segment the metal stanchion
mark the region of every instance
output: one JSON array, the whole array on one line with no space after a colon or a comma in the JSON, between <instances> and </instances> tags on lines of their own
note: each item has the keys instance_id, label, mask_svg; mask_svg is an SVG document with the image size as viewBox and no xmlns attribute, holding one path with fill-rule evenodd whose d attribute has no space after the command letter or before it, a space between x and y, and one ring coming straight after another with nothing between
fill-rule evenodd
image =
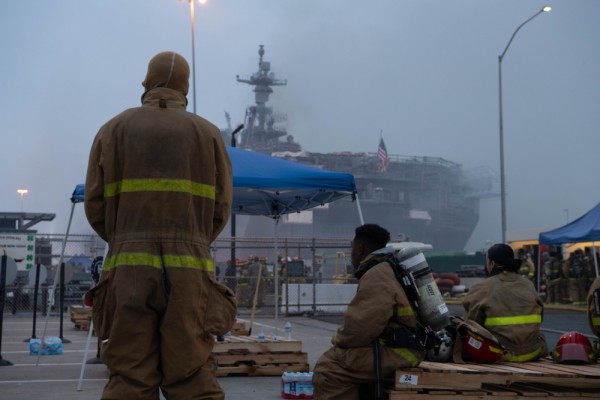
<instances>
[{"instance_id":1,"label":"metal stanchion","mask_svg":"<svg viewBox=\"0 0 600 400\"><path fill-rule=\"evenodd\" d=\"M59 314L59 337L63 343L71 343L70 339L65 339L63 336L63 327L64 323L63 319L64 313L64 305L65 283L65 264L64 262L60 264L60 282L59 303L60 307Z\"/></svg>"},{"instance_id":2,"label":"metal stanchion","mask_svg":"<svg viewBox=\"0 0 600 400\"><path fill-rule=\"evenodd\" d=\"M14 365L8 361L3 359L1 353L2 336L3 326L3 318L5 302L6 290L6 284L7 262L7 258L6 254L1 256L0 269L0 366Z\"/></svg>"},{"instance_id":3,"label":"metal stanchion","mask_svg":"<svg viewBox=\"0 0 600 400\"><path fill-rule=\"evenodd\" d=\"M33 314L32 333L31 337L24 340L24 342L28 342L32 339L36 339L36 332L37 310L37 302L39 289L40 269L40 265L39 262L36 266L36 273L34 290L33 299Z\"/></svg>"},{"instance_id":4,"label":"metal stanchion","mask_svg":"<svg viewBox=\"0 0 600 400\"><path fill-rule=\"evenodd\" d=\"M101 359L100 352L101 342L99 338L97 338L97 352L95 357L90 359L85 362L88 364L104 364L103 360ZM93 330L93 324L90 324L90 330Z\"/></svg>"}]
</instances>

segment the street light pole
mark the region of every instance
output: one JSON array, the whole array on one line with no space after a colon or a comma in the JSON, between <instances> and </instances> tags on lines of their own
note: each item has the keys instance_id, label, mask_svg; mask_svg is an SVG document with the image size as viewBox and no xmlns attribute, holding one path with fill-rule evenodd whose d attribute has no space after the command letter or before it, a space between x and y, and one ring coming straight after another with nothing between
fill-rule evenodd
<instances>
[{"instance_id":1,"label":"street light pole","mask_svg":"<svg viewBox=\"0 0 600 400\"><path fill-rule=\"evenodd\" d=\"M505 183L504 160L504 145L503 122L503 111L502 88L502 62L508 49L516 35L521 28L533 19L542 13L546 12L550 12L552 8L549 6L544 6L542 9L525 21L515 30L501 55L498 56L498 74L499 96L499 137L500 159L500 180L501 202L501 213L502 235L502 242L506 243L506 190Z\"/></svg>"},{"instance_id":2,"label":"street light pole","mask_svg":"<svg viewBox=\"0 0 600 400\"><path fill-rule=\"evenodd\" d=\"M196 114L196 84L195 73L196 69L195 64L195 15L194 0L187 0L190 6L191 33L192 43L192 82L193 104L193 113ZM197 0L201 4L205 4L207 0Z\"/></svg>"},{"instance_id":3,"label":"street light pole","mask_svg":"<svg viewBox=\"0 0 600 400\"><path fill-rule=\"evenodd\" d=\"M194 30L195 23L195 19L194 0L188 0L190 5L191 28L192 46L192 72L193 86L192 84L193 90L193 113L196 114L196 90L195 69L196 71L195 64L195 28Z\"/></svg>"}]
</instances>

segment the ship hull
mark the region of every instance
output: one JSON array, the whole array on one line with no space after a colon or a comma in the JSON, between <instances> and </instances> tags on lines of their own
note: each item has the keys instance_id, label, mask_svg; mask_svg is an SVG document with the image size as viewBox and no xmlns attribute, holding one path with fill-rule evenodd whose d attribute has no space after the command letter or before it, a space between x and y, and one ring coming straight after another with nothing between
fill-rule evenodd
<instances>
[{"instance_id":1,"label":"ship hull","mask_svg":"<svg viewBox=\"0 0 600 400\"><path fill-rule=\"evenodd\" d=\"M340 200L322 207L296 214L284 215L277 224L276 233L279 238L346 238L351 239L354 235L355 228L361 224L361 213L364 223L376 223L389 230L393 240L409 240L432 244L435 250L463 250L470 237L478 218L477 214L465 210L461 212L453 211L454 215L448 220L455 221L451 224L434 223L420 215L411 215L410 209L404 204L367 201L359 202L347 200ZM266 217L249 217L243 231L244 237L268 237L274 234L274 222ZM442 218L442 215L433 215L432 218Z\"/></svg>"}]
</instances>

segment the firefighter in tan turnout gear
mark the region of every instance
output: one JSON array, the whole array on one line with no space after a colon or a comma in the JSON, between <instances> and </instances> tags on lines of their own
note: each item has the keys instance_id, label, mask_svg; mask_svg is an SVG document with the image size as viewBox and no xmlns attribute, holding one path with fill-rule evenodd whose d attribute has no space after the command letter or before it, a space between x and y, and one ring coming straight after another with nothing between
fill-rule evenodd
<instances>
[{"instance_id":1,"label":"firefighter in tan turnout gear","mask_svg":"<svg viewBox=\"0 0 600 400\"><path fill-rule=\"evenodd\" d=\"M390 254L370 254L386 246L390 238L389 232L378 225L368 224L356 228L352 245L352 263L355 268L355 275L359 280L357 293L350 303L344 317L344 321L332 338L333 346L320 357L314 369L313 383L316 400L340 399L349 400L359 399L359 389L362 385L375 381L374 354L374 341L379 349L381 379L385 381L393 381L396 369L403 367L416 367L424 358L424 350L409 338L416 328L417 320L406 294L395 276L394 271L388 262ZM400 332L405 338L404 343L393 344L386 340L393 332Z\"/></svg>"},{"instance_id":2,"label":"firefighter in tan turnout gear","mask_svg":"<svg viewBox=\"0 0 600 400\"><path fill-rule=\"evenodd\" d=\"M514 253L511 247L505 244L496 244L488 250L486 258L486 269L490 276L482 282L475 285L470 289L463 302L465 311L464 319L474 321L491 332L508 351L502 360L507 361L522 362L531 361L543 356L547 355L547 347L545 338L540 331L543 314L543 304L530 280L519 275L518 271L521 265L521 260L514 258Z\"/></svg>"},{"instance_id":3,"label":"firefighter in tan turnout gear","mask_svg":"<svg viewBox=\"0 0 600 400\"><path fill-rule=\"evenodd\" d=\"M91 226L110 246L99 284L86 296L93 301L93 321L99 338L102 342L101 355L110 372L101 399L159 399L160 390L166 399L224 399L224 394L215 377L216 366L212 353L214 336L226 333L235 322L236 306L232 291L216 282L209 246L223 228L229 217L232 199L232 172L230 160L218 128L205 119L186 111L189 74L189 65L183 57L173 52L162 52L151 59L143 85L142 106L126 110L103 125L94 140L89 159L85 191L85 211Z\"/></svg>"},{"instance_id":4,"label":"firefighter in tan turnout gear","mask_svg":"<svg viewBox=\"0 0 600 400\"><path fill-rule=\"evenodd\" d=\"M589 289L587 298L588 316L588 320L591 331L596 335L598 339L594 344L596 351L600 352L600 284L600 276L593 281L593 282Z\"/></svg>"}]
</instances>

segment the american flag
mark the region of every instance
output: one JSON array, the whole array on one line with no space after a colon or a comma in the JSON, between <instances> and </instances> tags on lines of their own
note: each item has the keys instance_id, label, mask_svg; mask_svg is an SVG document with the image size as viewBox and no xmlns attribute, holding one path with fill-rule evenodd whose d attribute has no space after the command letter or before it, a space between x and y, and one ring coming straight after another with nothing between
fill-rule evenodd
<instances>
[{"instance_id":1,"label":"american flag","mask_svg":"<svg viewBox=\"0 0 600 400\"><path fill-rule=\"evenodd\" d=\"M386 147L383 139L381 136L378 149L377 154L378 161L377 170L378 173L382 173L387 171L387 168L389 163L389 159Z\"/></svg>"}]
</instances>

